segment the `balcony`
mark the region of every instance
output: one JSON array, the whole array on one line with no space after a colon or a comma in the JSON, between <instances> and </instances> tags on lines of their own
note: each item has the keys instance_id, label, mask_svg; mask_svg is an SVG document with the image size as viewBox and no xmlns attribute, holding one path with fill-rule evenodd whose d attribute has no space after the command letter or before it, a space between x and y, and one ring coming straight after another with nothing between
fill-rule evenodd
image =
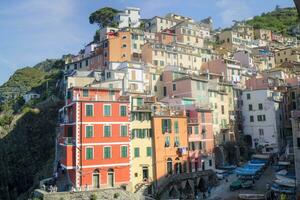
<instances>
[{"instance_id":1,"label":"balcony","mask_svg":"<svg viewBox=\"0 0 300 200\"><path fill-rule=\"evenodd\" d=\"M73 97L72 100L73 101L115 101L117 100L116 95L111 95L103 96L99 95L89 96L81 96L77 95Z\"/></svg>"},{"instance_id":2,"label":"balcony","mask_svg":"<svg viewBox=\"0 0 300 200\"><path fill-rule=\"evenodd\" d=\"M199 122L198 123L198 118L188 118L187 120L189 124L198 124Z\"/></svg>"},{"instance_id":3,"label":"balcony","mask_svg":"<svg viewBox=\"0 0 300 200\"><path fill-rule=\"evenodd\" d=\"M76 143L75 138L71 137L63 137L59 139L59 143L66 145L75 145Z\"/></svg>"}]
</instances>

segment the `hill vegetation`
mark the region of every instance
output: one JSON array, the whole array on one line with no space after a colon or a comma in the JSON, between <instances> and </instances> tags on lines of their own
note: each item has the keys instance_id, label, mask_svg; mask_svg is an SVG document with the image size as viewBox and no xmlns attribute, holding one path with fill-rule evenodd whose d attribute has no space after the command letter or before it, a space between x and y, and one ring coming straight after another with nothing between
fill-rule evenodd
<instances>
[{"instance_id":1,"label":"hill vegetation","mask_svg":"<svg viewBox=\"0 0 300 200\"><path fill-rule=\"evenodd\" d=\"M39 180L52 175L54 156L58 109L63 105L61 84L62 76L61 70L64 65L64 60L46 60L32 67L26 67L15 72L6 83L1 86L0 89L8 94L14 92L14 98L8 96L0 107L0 148L0 199L27 199L33 188L37 186ZM42 96L38 99L33 100L25 104L22 95L30 91L35 91Z\"/></svg>"},{"instance_id":2,"label":"hill vegetation","mask_svg":"<svg viewBox=\"0 0 300 200\"><path fill-rule=\"evenodd\" d=\"M289 30L294 26L296 26L299 22L299 17L296 8L279 8L277 7L274 11L266 13L262 13L260 16L256 16L252 19L245 22L248 24L254 26L254 28L268 29L278 33L280 33L287 36L291 35Z\"/></svg>"}]
</instances>

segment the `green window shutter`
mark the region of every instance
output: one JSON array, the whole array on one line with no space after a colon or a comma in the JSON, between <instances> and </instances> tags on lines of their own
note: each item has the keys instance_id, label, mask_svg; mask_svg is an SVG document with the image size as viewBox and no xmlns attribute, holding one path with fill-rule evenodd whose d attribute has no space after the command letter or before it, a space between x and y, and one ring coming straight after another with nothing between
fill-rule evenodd
<instances>
[{"instance_id":1,"label":"green window shutter","mask_svg":"<svg viewBox=\"0 0 300 200\"><path fill-rule=\"evenodd\" d=\"M83 97L88 97L89 95L89 90L87 89L83 89Z\"/></svg>"},{"instance_id":2,"label":"green window shutter","mask_svg":"<svg viewBox=\"0 0 300 200\"><path fill-rule=\"evenodd\" d=\"M168 131L169 133L173 131L172 130L171 126L172 128L171 119L168 119L167 123L168 121Z\"/></svg>"},{"instance_id":3,"label":"green window shutter","mask_svg":"<svg viewBox=\"0 0 300 200\"><path fill-rule=\"evenodd\" d=\"M125 106L121 106L120 109L120 115L123 116L127 116L127 107Z\"/></svg>"},{"instance_id":4,"label":"green window shutter","mask_svg":"<svg viewBox=\"0 0 300 200\"><path fill-rule=\"evenodd\" d=\"M93 159L93 148L86 148L86 159L89 160Z\"/></svg>"},{"instance_id":5,"label":"green window shutter","mask_svg":"<svg viewBox=\"0 0 300 200\"><path fill-rule=\"evenodd\" d=\"M111 127L109 126L104 126L104 137L111 137Z\"/></svg>"},{"instance_id":6,"label":"green window shutter","mask_svg":"<svg viewBox=\"0 0 300 200\"><path fill-rule=\"evenodd\" d=\"M90 138L93 137L93 126L86 126L86 138Z\"/></svg>"},{"instance_id":7,"label":"green window shutter","mask_svg":"<svg viewBox=\"0 0 300 200\"><path fill-rule=\"evenodd\" d=\"M86 105L86 116L93 116L93 105Z\"/></svg>"},{"instance_id":8,"label":"green window shutter","mask_svg":"<svg viewBox=\"0 0 300 200\"><path fill-rule=\"evenodd\" d=\"M104 116L111 116L111 106L109 105L104 105Z\"/></svg>"},{"instance_id":9,"label":"green window shutter","mask_svg":"<svg viewBox=\"0 0 300 200\"><path fill-rule=\"evenodd\" d=\"M177 119L174 123L174 131L175 133L179 133L179 129L178 122Z\"/></svg>"},{"instance_id":10,"label":"green window shutter","mask_svg":"<svg viewBox=\"0 0 300 200\"><path fill-rule=\"evenodd\" d=\"M128 135L127 132L127 126L122 125L121 128L121 135L122 137L126 137Z\"/></svg>"},{"instance_id":11,"label":"green window shutter","mask_svg":"<svg viewBox=\"0 0 300 200\"><path fill-rule=\"evenodd\" d=\"M122 146L121 149L121 157L123 158L127 158L128 156L128 150L127 146Z\"/></svg>"},{"instance_id":12,"label":"green window shutter","mask_svg":"<svg viewBox=\"0 0 300 200\"><path fill-rule=\"evenodd\" d=\"M134 148L134 157L139 157L140 155L139 148Z\"/></svg>"},{"instance_id":13,"label":"green window shutter","mask_svg":"<svg viewBox=\"0 0 300 200\"><path fill-rule=\"evenodd\" d=\"M178 136L175 137L174 145L175 147L179 147L180 145L180 141Z\"/></svg>"},{"instance_id":14,"label":"green window shutter","mask_svg":"<svg viewBox=\"0 0 300 200\"><path fill-rule=\"evenodd\" d=\"M143 104L143 99L141 98L137 98L137 106L142 106Z\"/></svg>"},{"instance_id":15,"label":"green window shutter","mask_svg":"<svg viewBox=\"0 0 300 200\"><path fill-rule=\"evenodd\" d=\"M151 147L147 147L147 157L151 157L152 155L152 148Z\"/></svg>"},{"instance_id":16,"label":"green window shutter","mask_svg":"<svg viewBox=\"0 0 300 200\"><path fill-rule=\"evenodd\" d=\"M194 134L199 134L199 130L198 126L195 126L194 129Z\"/></svg>"},{"instance_id":17,"label":"green window shutter","mask_svg":"<svg viewBox=\"0 0 300 200\"><path fill-rule=\"evenodd\" d=\"M111 147L104 147L104 158L108 159L111 158Z\"/></svg>"}]
</instances>

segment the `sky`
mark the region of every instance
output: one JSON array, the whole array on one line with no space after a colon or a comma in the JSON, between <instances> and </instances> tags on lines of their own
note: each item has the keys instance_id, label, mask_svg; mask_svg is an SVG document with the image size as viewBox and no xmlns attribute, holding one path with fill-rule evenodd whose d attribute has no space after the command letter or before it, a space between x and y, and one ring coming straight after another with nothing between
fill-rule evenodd
<instances>
[{"instance_id":1,"label":"sky","mask_svg":"<svg viewBox=\"0 0 300 200\"><path fill-rule=\"evenodd\" d=\"M128 6L140 7L142 18L150 18L154 16L163 16L171 12L191 17L198 20L211 16L213 20L215 28L231 26L233 20L240 20L247 19L265 12L273 10L278 5L281 7L289 7L294 6L293 0L0 0L0 85L6 81L15 70L27 66L32 66L47 58L60 58L62 55L71 53L76 54L82 48L91 41L97 26L89 24L88 18L91 13L99 8L107 6L116 8L120 10Z\"/></svg>"}]
</instances>

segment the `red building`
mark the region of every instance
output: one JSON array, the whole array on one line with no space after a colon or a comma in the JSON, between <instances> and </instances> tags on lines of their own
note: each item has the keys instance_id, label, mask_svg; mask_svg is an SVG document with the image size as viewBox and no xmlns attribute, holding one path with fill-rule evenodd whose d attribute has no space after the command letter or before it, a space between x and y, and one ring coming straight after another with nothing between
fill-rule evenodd
<instances>
[{"instance_id":1,"label":"red building","mask_svg":"<svg viewBox=\"0 0 300 200\"><path fill-rule=\"evenodd\" d=\"M77 87L69 89L67 104L60 110L61 128L61 133L59 137L59 143L61 151L59 154L61 164L66 170L72 185L77 188L88 186L90 188L102 188L119 186L128 184L130 181L130 144L129 119L130 115L129 110L129 99L120 95L120 90L113 89L93 88L81 88Z\"/></svg>"}]
</instances>

